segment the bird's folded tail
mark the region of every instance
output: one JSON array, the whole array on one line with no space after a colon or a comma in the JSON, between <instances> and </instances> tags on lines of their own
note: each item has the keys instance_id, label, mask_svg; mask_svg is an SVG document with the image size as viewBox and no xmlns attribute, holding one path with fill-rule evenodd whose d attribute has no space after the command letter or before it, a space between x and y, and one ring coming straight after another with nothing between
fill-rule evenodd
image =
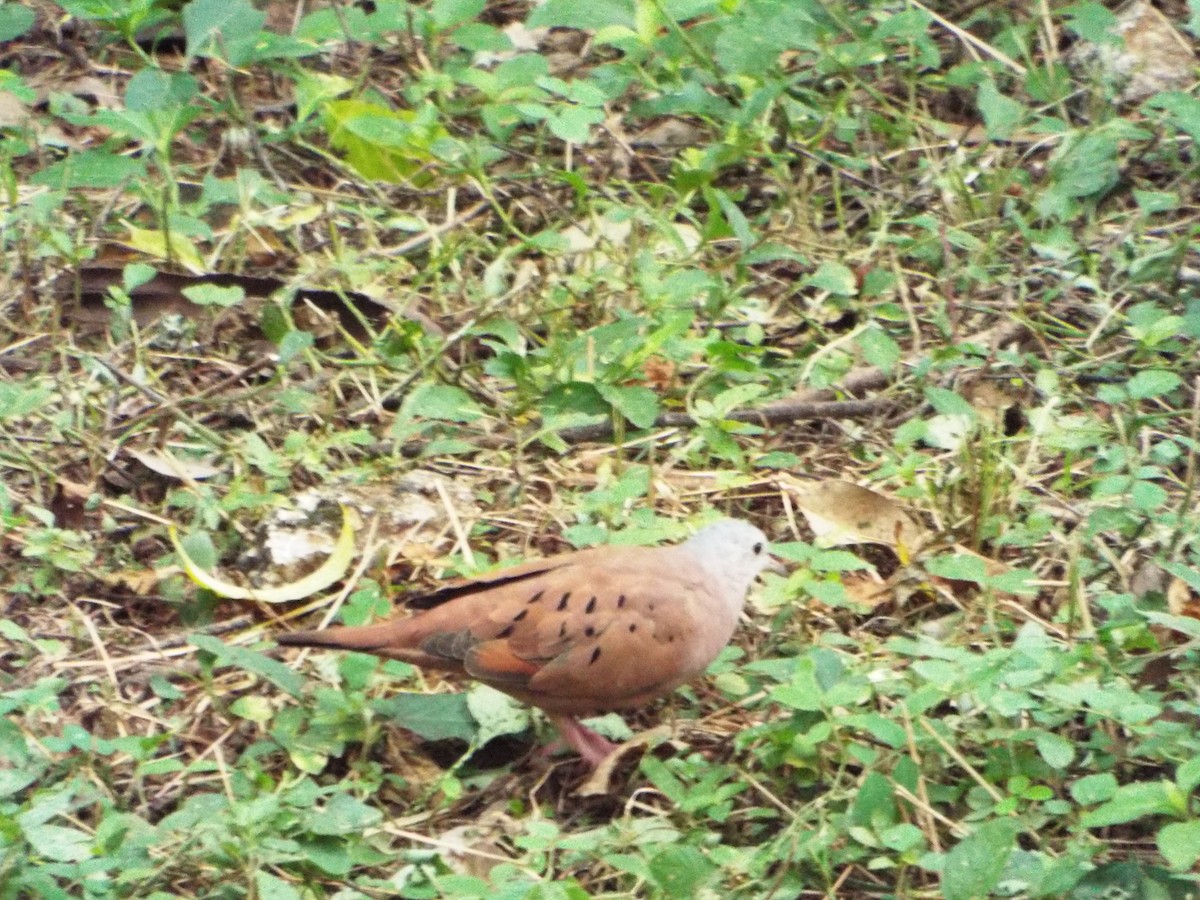
<instances>
[{"instance_id":1,"label":"bird's folded tail","mask_svg":"<svg viewBox=\"0 0 1200 900\"><path fill-rule=\"evenodd\" d=\"M385 624L363 626L339 626L326 629L292 632L276 635L278 644L286 646L319 647L371 652L386 648L398 649L404 646L403 636L395 625Z\"/></svg>"}]
</instances>

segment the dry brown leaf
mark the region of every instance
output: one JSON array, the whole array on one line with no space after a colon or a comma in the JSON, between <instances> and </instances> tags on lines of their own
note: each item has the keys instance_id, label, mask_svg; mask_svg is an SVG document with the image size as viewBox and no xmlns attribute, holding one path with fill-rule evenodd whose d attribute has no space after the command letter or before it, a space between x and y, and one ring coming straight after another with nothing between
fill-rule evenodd
<instances>
[{"instance_id":1,"label":"dry brown leaf","mask_svg":"<svg viewBox=\"0 0 1200 900\"><path fill-rule=\"evenodd\" d=\"M49 508L54 517L55 524L60 528L73 529L81 529L85 524L86 502L95 490L91 487L61 477L56 480L54 493L49 504Z\"/></svg>"},{"instance_id":2,"label":"dry brown leaf","mask_svg":"<svg viewBox=\"0 0 1200 900\"><path fill-rule=\"evenodd\" d=\"M844 572L841 576L841 583L848 599L853 603L865 609L874 609L894 599L894 590L893 579L884 580L874 571L862 571L860 572Z\"/></svg>"},{"instance_id":3,"label":"dry brown leaf","mask_svg":"<svg viewBox=\"0 0 1200 900\"><path fill-rule=\"evenodd\" d=\"M179 567L173 566L162 570L144 569L122 570L111 572L100 571L95 574L99 581L110 587L126 590L138 596L148 596L155 592L160 581L181 571Z\"/></svg>"},{"instance_id":4,"label":"dry brown leaf","mask_svg":"<svg viewBox=\"0 0 1200 900\"><path fill-rule=\"evenodd\" d=\"M166 449L153 448L144 451L129 447L124 447L126 452L148 469L164 477L185 481L194 480L204 480L220 473L222 469L201 461L182 459L175 456Z\"/></svg>"},{"instance_id":5,"label":"dry brown leaf","mask_svg":"<svg viewBox=\"0 0 1200 900\"><path fill-rule=\"evenodd\" d=\"M825 547L864 543L874 543L903 549L910 554L929 541L929 537L896 502L874 491L849 482L833 479L805 482L789 478L780 479L780 485L790 493L815 535L818 545Z\"/></svg>"},{"instance_id":6,"label":"dry brown leaf","mask_svg":"<svg viewBox=\"0 0 1200 900\"><path fill-rule=\"evenodd\" d=\"M1173 577L1166 590L1166 598L1168 610L1173 615L1190 617L1200 619L1200 601L1185 581L1178 577Z\"/></svg>"},{"instance_id":7,"label":"dry brown leaf","mask_svg":"<svg viewBox=\"0 0 1200 900\"><path fill-rule=\"evenodd\" d=\"M648 386L663 393L668 390L675 384L677 371L674 363L662 356L655 355L647 358L642 365L642 372Z\"/></svg>"},{"instance_id":8,"label":"dry brown leaf","mask_svg":"<svg viewBox=\"0 0 1200 900\"><path fill-rule=\"evenodd\" d=\"M669 738L672 730L670 726L663 725L639 733L629 740L622 743L612 752L602 760L600 764L582 784L576 789L575 794L582 797L607 795L612 793L611 782L615 770L629 754L636 750L642 750Z\"/></svg>"}]
</instances>

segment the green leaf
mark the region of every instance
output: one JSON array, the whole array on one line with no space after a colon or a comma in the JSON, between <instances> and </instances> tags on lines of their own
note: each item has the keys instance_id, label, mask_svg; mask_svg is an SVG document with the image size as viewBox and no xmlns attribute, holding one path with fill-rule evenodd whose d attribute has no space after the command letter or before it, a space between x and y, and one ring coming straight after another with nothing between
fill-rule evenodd
<instances>
[{"instance_id":1,"label":"green leaf","mask_svg":"<svg viewBox=\"0 0 1200 900\"><path fill-rule=\"evenodd\" d=\"M214 306L226 308L235 306L243 302L245 298L245 292L243 288L237 285L222 286L210 283L204 283L182 288L181 293L191 301L202 306Z\"/></svg>"},{"instance_id":2,"label":"green leaf","mask_svg":"<svg viewBox=\"0 0 1200 900\"><path fill-rule=\"evenodd\" d=\"M1086 828L1097 828L1134 821L1144 817L1177 813L1177 809L1167 789L1168 785L1163 782L1137 782L1119 787L1111 800L1094 809L1083 814L1081 824Z\"/></svg>"},{"instance_id":3,"label":"green leaf","mask_svg":"<svg viewBox=\"0 0 1200 900\"><path fill-rule=\"evenodd\" d=\"M230 712L242 718L261 724L270 720L273 714L273 709L269 700L261 695L248 695L237 698L230 706Z\"/></svg>"},{"instance_id":4,"label":"green leaf","mask_svg":"<svg viewBox=\"0 0 1200 900\"><path fill-rule=\"evenodd\" d=\"M33 26L35 19L35 13L33 9L19 3L2 3L0 7L0 43L10 41L26 33Z\"/></svg>"},{"instance_id":5,"label":"green leaf","mask_svg":"<svg viewBox=\"0 0 1200 900\"><path fill-rule=\"evenodd\" d=\"M89 835L78 829L45 824L28 826L23 829L24 835L35 855L52 862L77 862L88 858L92 855L91 848L92 839Z\"/></svg>"},{"instance_id":6,"label":"green leaf","mask_svg":"<svg viewBox=\"0 0 1200 900\"><path fill-rule=\"evenodd\" d=\"M453 422L470 422L482 416L483 411L470 395L463 389L455 386L432 383L426 383L414 390L405 400L398 419L422 418Z\"/></svg>"},{"instance_id":7,"label":"green leaf","mask_svg":"<svg viewBox=\"0 0 1200 900\"><path fill-rule=\"evenodd\" d=\"M1082 198L1102 195L1118 182L1120 174L1118 159L1118 142L1115 135L1103 132L1094 132L1067 144L1051 167L1052 180L1057 191L1070 198Z\"/></svg>"},{"instance_id":8,"label":"green leaf","mask_svg":"<svg viewBox=\"0 0 1200 900\"><path fill-rule=\"evenodd\" d=\"M1120 40L1117 33L1118 20L1115 15L1101 4L1090 0L1072 4L1063 10L1066 27L1085 41L1098 44L1117 44Z\"/></svg>"},{"instance_id":9,"label":"green leaf","mask_svg":"<svg viewBox=\"0 0 1200 900\"><path fill-rule=\"evenodd\" d=\"M281 662L256 651L241 647L225 644L214 636L196 634L188 637L188 642L199 649L212 654L221 663L237 667L266 679L293 697L299 697L304 687L304 678L299 674Z\"/></svg>"},{"instance_id":10,"label":"green leaf","mask_svg":"<svg viewBox=\"0 0 1200 900\"><path fill-rule=\"evenodd\" d=\"M437 28L443 30L473 20L482 13L486 5L486 0L434 0L429 7L430 19Z\"/></svg>"},{"instance_id":11,"label":"green leaf","mask_svg":"<svg viewBox=\"0 0 1200 900\"><path fill-rule=\"evenodd\" d=\"M189 56L210 56L224 59L235 67L250 61L265 20L265 14L255 9L245 0L192 0L183 7L182 15Z\"/></svg>"},{"instance_id":12,"label":"green leaf","mask_svg":"<svg viewBox=\"0 0 1200 900\"><path fill-rule=\"evenodd\" d=\"M278 343L280 363L285 365L298 356L314 346L315 340L313 334L307 331L293 329L286 332Z\"/></svg>"},{"instance_id":13,"label":"green leaf","mask_svg":"<svg viewBox=\"0 0 1200 900\"><path fill-rule=\"evenodd\" d=\"M1200 141L1200 100L1184 92L1172 91L1174 92L1162 92L1150 98L1146 103L1146 107L1163 109L1167 113L1170 123L1189 136L1194 141Z\"/></svg>"},{"instance_id":14,"label":"green leaf","mask_svg":"<svg viewBox=\"0 0 1200 900\"><path fill-rule=\"evenodd\" d=\"M852 270L842 263L830 261L824 261L812 275L805 279L804 284L840 296L853 296L858 290L857 280Z\"/></svg>"},{"instance_id":15,"label":"green leaf","mask_svg":"<svg viewBox=\"0 0 1200 900\"><path fill-rule=\"evenodd\" d=\"M1035 744L1039 753L1048 765L1055 769L1065 769L1073 761L1075 754L1074 744L1056 733L1048 732L1039 732L1035 737Z\"/></svg>"},{"instance_id":16,"label":"green leaf","mask_svg":"<svg viewBox=\"0 0 1200 900\"><path fill-rule=\"evenodd\" d=\"M756 0L739 5L736 12L723 23L715 41L715 59L724 70L737 75L763 76L777 66L780 54L787 49L817 50L828 29L818 25L818 21L828 18L819 10L819 4L805 0Z\"/></svg>"},{"instance_id":17,"label":"green leaf","mask_svg":"<svg viewBox=\"0 0 1200 900\"><path fill-rule=\"evenodd\" d=\"M649 388L641 386L619 386L596 383L595 389L603 399L637 428L646 429L653 427L659 413L659 403L657 395Z\"/></svg>"},{"instance_id":18,"label":"green leaf","mask_svg":"<svg viewBox=\"0 0 1200 900\"><path fill-rule=\"evenodd\" d=\"M145 174L146 166L144 158L132 158L102 150L86 150L76 153L72 153L66 158L32 174L29 180L34 184L55 187L62 189L91 188L99 189L119 187Z\"/></svg>"},{"instance_id":19,"label":"green leaf","mask_svg":"<svg viewBox=\"0 0 1200 900\"><path fill-rule=\"evenodd\" d=\"M1159 830L1157 837L1158 848L1171 867L1178 870L1190 870L1200 858L1200 821L1170 823Z\"/></svg>"},{"instance_id":20,"label":"green leaf","mask_svg":"<svg viewBox=\"0 0 1200 900\"><path fill-rule=\"evenodd\" d=\"M1200 783L1200 757L1194 756L1180 764L1176 771L1175 781L1181 792L1187 795L1191 794Z\"/></svg>"},{"instance_id":21,"label":"green leaf","mask_svg":"<svg viewBox=\"0 0 1200 900\"><path fill-rule=\"evenodd\" d=\"M50 389L37 385L33 385L10 381L0 381L0 421L10 418L22 417L44 407L52 395Z\"/></svg>"},{"instance_id":22,"label":"green leaf","mask_svg":"<svg viewBox=\"0 0 1200 900\"><path fill-rule=\"evenodd\" d=\"M547 0L535 8L527 20L527 27L560 27L587 30L597 30L606 26L621 25L635 29L634 0L606 0L602 3L597 3L592 0Z\"/></svg>"},{"instance_id":23,"label":"green leaf","mask_svg":"<svg viewBox=\"0 0 1200 900\"><path fill-rule=\"evenodd\" d=\"M649 870L650 876L666 897L680 898L695 897L700 886L711 877L715 867L699 849L689 846L674 846L661 851L650 861Z\"/></svg>"},{"instance_id":24,"label":"green leaf","mask_svg":"<svg viewBox=\"0 0 1200 900\"><path fill-rule=\"evenodd\" d=\"M401 693L386 699L374 701L370 706L376 713L417 734L427 740L457 739L470 742L474 739L479 727L470 712L466 696L462 694L431 694Z\"/></svg>"},{"instance_id":25,"label":"green leaf","mask_svg":"<svg viewBox=\"0 0 1200 900\"><path fill-rule=\"evenodd\" d=\"M724 190L712 189L705 193L715 201L732 234L736 237L743 250L749 250L757 241L757 237L745 215L729 195Z\"/></svg>"},{"instance_id":26,"label":"green leaf","mask_svg":"<svg viewBox=\"0 0 1200 900\"><path fill-rule=\"evenodd\" d=\"M898 343L894 340L880 327L876 325L871 325L858 335L856 340L866 362L889 374L893 371L902 356L902 350Z\"/></svg>"},{"instance_id":27,"label":"green leaf","mask_svg":"<svg viewBox=\"0 0 1200 900\"><path fill-rule=\"evenodd\" d=\"M139 70L132 76L126 86L125 93L126 106L130 111L143 112L153 112L173 110L185 105L195 96L199 89L196 79L187 73L179 72L169 72L153 67L148 67Z\"/></svg>"},{"instance_id":28,"label":"green leaf","mask_svg":"<svg viewBox=\"0 0 1200 900\"><path fill-rule=\"evenodd\" d=\"M986 79L980 84L977 99L977 105L983 117L987 134L990 139L1007 139L1021 123L1025 114L1025 107L1020 103L1000 93L992 79Z\"/></svg>"},{"instance_id":29,"label":"green leaf","mask_svg":"<svg viewBox=\"0 0 1200 900\"><path fill-rule=\"evenodd\" d=\"M475 746L482 746L495 737L512 734L521 734L531 727L531 719L528 709L518 701L499 691L486 685L477 685L468 691L466 695L467 706L472 718L477 724L477 730L472 740Z\"/></svg>"},{"instance_id":30,"label":"green leaf","mask_svg":"<svg viewBox=\"0 0 1200 900\"><path fill-rule=\"evenodd\" d=\"M300 892L290 883L268 872L260 871L255 873L256 897L260 900L302 900Z\"/></svg>"},{"instance_id":31,"label":"green leaf","mask_svg":"<svg viewBox=\"0 0 1200 900\"><path fill-rule=\"evenodd\" d=\"M925 561L924 565L925 571L932 575L954 580L966 581L983 584L987 578L985 561L977 556L965 554L945 555L931 558Z\"/></svg>"},{"instance_id":32,"label":"green leaf","mask_svg":"<svg viewBox=\"0 0 1200 900\"><path fill-rule=\"evenodd\" d=\"M322 810L312 817L308 827L312 834L327 836L336 836L357 834L379 823L383 817L379 810L360 801L346 793L338 793L333 795Z\"/></svg>"},{"instance_id":33,"label":"green leaf","mask_svg":"<svg viewBox=\"0 0 1200 900\"><path fill-rule=\"evenodd\" d=\"M1200 639L1200 620L1190 616L1184 616L1154 611L1147 611L1142 613L1149 622L1171 629L1194 639Z\"/></svg>"},{"instance_id":34,"label":"green leaf","mask_svg":"<svg viewBox=\"0 0 1200 900\"><path fill-rule=\"evenodd\" d=\"M1018 826L1011 820L999 819L986 822L957 844L947 853L942 872L942 894L945 900L974 900L989 896L998 883L1013 849Z\"/></svg>"},{"instance_id":35,"label":"green leaf","mask_svg":"<svg viewBox=\"0 0 1200 900\"><path fill-rule=\"evenodd\" d=\"M1104 802L1112 798L1118 789L1117 779L1110 773L1100 773L1081 777L1071 785L1070 791L1072 798L1081 804L1087 805Z\"/></svg>"},{"instance_id":36,"label":"green leaf","mask_svg":"<svg viewBox=\"0 0 1200 900\"><path fill-rule=\"evenodd\" d=\"M555 107L552 114L547 118L547 125L551 133L561 140L576 144L587 144L591 137L591 127L604 121L604 113L602 109L580 105L563 104Z\"/></svg>"},{"instance_id":37,"label":"green leaf","mask_svg":"<svg viewBox=\"0 0 1200 900\"><path fill-rule=\"evenodd\" d=\"M1182 383L1181 377L1172 371L1151 369L1137 372L1127 383L1127 391L1132 399L1146 399L1163 395L1179 387Z\"/></svg>"}]
</instances>

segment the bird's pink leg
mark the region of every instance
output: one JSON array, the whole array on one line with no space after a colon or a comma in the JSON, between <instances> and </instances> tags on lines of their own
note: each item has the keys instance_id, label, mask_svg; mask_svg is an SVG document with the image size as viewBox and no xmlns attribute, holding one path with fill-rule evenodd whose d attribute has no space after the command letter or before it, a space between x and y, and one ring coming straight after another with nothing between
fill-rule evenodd
<instances>
[{"instance_id":1,"label":"bird's pink leg","mask_svg":"<svg viewBox=\"0 0 1200 900\"><path fill-rule=\"evenodd\" d=\"M562 715L551 715L549 717L566 742L577 751L587 766L592 769L597 768L604 759L619 746L611 742L599 734L583 725L573 717Z\"/></svg>"}]
</instances>

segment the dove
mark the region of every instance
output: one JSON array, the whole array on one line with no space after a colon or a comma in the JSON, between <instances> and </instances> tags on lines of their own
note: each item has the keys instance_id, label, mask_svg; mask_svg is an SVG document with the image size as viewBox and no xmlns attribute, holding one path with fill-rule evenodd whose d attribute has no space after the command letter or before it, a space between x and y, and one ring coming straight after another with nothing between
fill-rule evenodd
<instances>
[{"instance_id":1,"label":"dove","mask_svg":"<svg viewBox=\"0 0 1200 900\"><path fill-rule=\"evenodd\" d=\"M412 601L423 610L366 626L347 626L280 634L279 644L366 652L428 668L464 674L542 710L589 767L595 768L617 746L579 722L578 717L645 705L702 674L731 639L751 584L764 569L782 570L769 554L764 532L742 520L727 518L711 523L680 544L662 547L604 546L552 556L443 585Z\"/></svg>"}]
</instances>

